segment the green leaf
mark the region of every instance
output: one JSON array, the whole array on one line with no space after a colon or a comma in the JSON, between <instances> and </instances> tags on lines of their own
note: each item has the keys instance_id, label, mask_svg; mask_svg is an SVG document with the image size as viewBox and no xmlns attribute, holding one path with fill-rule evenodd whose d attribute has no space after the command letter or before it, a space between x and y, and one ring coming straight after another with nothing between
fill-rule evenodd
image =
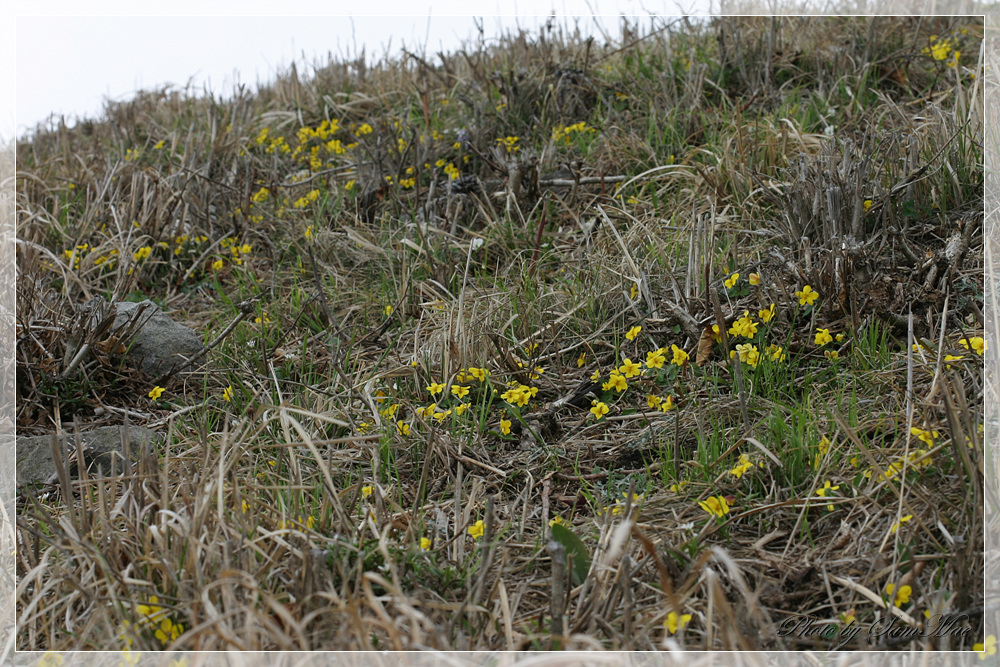
<instances>
[{"instance_id":1,"label":"green leaf","mask_svg":"<svg viewBox=\"0 0 1000 667\"><path fill-rule=\"evenodd\" d=\"M582 540L569 529L560 524L553 524L550 528L550 536L565 548L567 559L572 558L572 581L574 586L579 586L584 582L591 567L591 559L588 551Z\"/></svg>"}]
</instances>

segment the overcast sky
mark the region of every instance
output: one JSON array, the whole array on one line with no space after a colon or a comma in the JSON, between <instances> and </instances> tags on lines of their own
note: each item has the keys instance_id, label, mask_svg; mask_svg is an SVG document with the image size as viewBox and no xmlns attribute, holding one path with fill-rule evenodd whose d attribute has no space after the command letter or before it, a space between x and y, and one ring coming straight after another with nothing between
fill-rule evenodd
<instances>
[{"instance_id":1,"label":"overcast sky","mask_svg":"<svg viewBox=\"0 0 1000 667\"><path fill-rule=\"evenodd\" d=\"M454 49L477 33L473 16L482 17L486 38L517 27L538 28L553 11L565 25L578 26L584 33L600 35L598 23L617 37L621 15L676 15L681 8L691 13L708 13L711 0L652 1L628 0L549 0L472 3L458 0L431 1L375 0L350 5L310 0L281 4L282 17L272 17L276 3L251 0L204 3L187 0L134 2L103 0L85 4L90 16L68 16L82 5L61 0L32 4L19 0L15 8L15 22L0 14L0 55L5 63L16 62L14 71L5 68L1 79L0 138L20 136L55 113L70 118L99 116L104 98L127 99L138 89L150 89L169 84L228 95L236 81L252 86L269 81L293 62L309 65L326 62L327 54L350 56L363 50L368 56L397 55L402 45L431 53ZM358 7L377 16L328 16L342 6Z\"/></svg>"}]
</instances>

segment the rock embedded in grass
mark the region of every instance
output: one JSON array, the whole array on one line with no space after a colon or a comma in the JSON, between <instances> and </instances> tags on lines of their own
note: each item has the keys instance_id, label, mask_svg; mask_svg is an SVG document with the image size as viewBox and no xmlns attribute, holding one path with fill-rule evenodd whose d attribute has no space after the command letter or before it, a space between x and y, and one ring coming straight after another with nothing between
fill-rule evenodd
<instances>
[{"instance_id":1,"label":"rock embedded in grass","mask_svg":"<svg viewBox=\"0 0 1000 667\"><path fill-rule=\"evenodd\" d=\"M16 479L19 486L36 482L57 483L56 465L52 457L51 433L43 436L20 437L16 438ZM80 436L83 441L84 459L90 476L109 475L111 471L112 452L117 452L117 474L122 474L121 458L123 450L122 442L124 435L120 426L108 426L80 432ZM152 447L162 442L162 436L157 432L138 426L131 426L127 428L131 461L137 461L142 444L148 444ZM66 433L60 443L70 476L78 477L75 434Z\"/></svg>"},{"instance_id":2,"label":"rock embedded in grass","mask_svg":"<svg viewBox=\"0 0 1000 667\"><path fill-rule=\"evenodd\" d=\"M149 299L140 303L126 302L115 303L117 309L114 325L116 329L124 325L138 308L145 306L149 310L139 315L144 322L128 351L127 357L133 359L141 359L140 367L144 374L152 378L167 372L175 365L179 366L202 350L203 346L202 340L193 329L175 322L161 310L159 306Z\"/></svg>"}]
</instances>

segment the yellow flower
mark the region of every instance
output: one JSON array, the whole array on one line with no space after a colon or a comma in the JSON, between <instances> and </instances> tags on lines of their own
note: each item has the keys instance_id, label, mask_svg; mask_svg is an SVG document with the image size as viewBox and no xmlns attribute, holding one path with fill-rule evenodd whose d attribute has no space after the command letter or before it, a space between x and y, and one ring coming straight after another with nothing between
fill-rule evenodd
<instances>
[{"instance_id":1,"label":"yellow flower","mask_svg":"<svg viewBox=\"0 0 1000 667\"><path fill-rule=\"evenodd\" d=\"M865 199L863 203L864 209L866 213L870 210L873 204L873 200L869 199Z\"/></svg>"},{"instance_id":2,"label":"yellow flower","mask_svg":"<svg viewBox=\"0 0 1000 667\"><path fill-rule=\"evenodd\" d=\"M430 549L432 545L432 539L425 537L420 537L420 546L421 550L425 550L425 551Z\"/></svg>"},{"instance_id":3,"label":"yellow flower","mask_svg":"<svg viewBox=\"0 0 1000 667\"><path fill-rule=\"evenodd\" d=\"M158 615L162 612L162 607L158 606L158 597L154 595L149 598L148 604L141 604L137 606L137 610L140 615L148 617L154 617Z\"/></svg>"},{"instance_id":4,"label":"yellow flower","mask_svg":"<svg viewBox=\"0 0 1000 667\"><path fill-rule=\"evenodd\" d=\"M354 187L356 183L356 181L352 179L352 180L347 181L344 186L345 191L346 191L350 192Z\"/></svg>"},{"instance_id":5,"label":"yellow flower","mask_svg":"<svg viewBox=\"0 0 1000 667\"><path fill-rule=\"evenodd\" d=\"M557 524L562 525L565 523L560 515L556 515L548 522L549 528Z\"/></svg>"},{"instance_id":6,"label":"yellow flower","mask_svg":"<svg viewBox=\"0 0 1000 667\"><path fill-rule=\"evenodd\" d=\"M898 521L894 522L891 528L890 532L894 534L900 528L903 523L907 522L913 518L912 515L908 515L901 517Z\"/></svg>"},{"instance_id":7,"label":"yellow flower","mask_svg":"<svg viewBox=\"0 0 1000 667\"><path fill-rule=\"evenodd\" d=\"M754 286L758 285L761 281L761 276L756 273L751 273L749 276L749 281L750 285Z\"/></svg>"},{"instance_id":8,"label":"yellow flower","mask_svg":"<svg viewBox=\"0 0 1000 667\"><path fill-rule=\"evenodd\" d=\"M598 401L589 411L595 416L596 420L599 420L610 411L607 405L603 402Z\"/></svg>"},{"instance_id":9,"label":"yellow flower","mask_svg":"<svg viewBox=\"0 0 1000 667\"><path fill-rule=\"evenodd\" d=\"M501 419L499 423L500 428L503 435L509 435L511 431L511 427L512 421L505 419Z\"/></svg>"},{"instance_id":10,"label":"yellow flower","mask_svg":"<svg viewBox=\"0 0 1000 667\"><path fill-rule=\"evenodd\" d=\"M450 409L443 412L438 412L434 413L433 418L441 422L447 417L452 414L452 410Z\"/></svg>"},{"instance_id":11,"label":"yellow flower","mask_svg":"<svg viewBox=\"0 0 1000 667\"><path fill-rule=\"evenodd\" d=\"M910 432L911 434L916 436L921 441L930 446L934 446L934 440L939 437L939 433L936 431L926 431L915 427L911 427Z\"/></svg>"},{"instance_id":12,"label":"yellow flower","mask_svg":"<svg viewBox=\"0 0 1000 667\"><path fill-rule=\"evenodd\" d=\"M469 394L470 391L468 387L463 386L459 385L452 385L451 389L451 393L458 398L462 398Z\"/></svg>"},{"instance_id":13,"label":"yellow flower","mask_svg":"<svg viewBox=\"0 0 1000 667\"><path fill-rule=\"evenodd\" d=\"M944 39L933 41L935 37L931 36L933 42L930 47L924 48L921 53L924 55L931 55L932 58L937 61L941 61L947 59L952 49L950 41L946 39Z\"/></svg>"},{"instance_id":14,"label":"yellow flower","mask_svg":"<svg viewBox=\"0 0 1000 667\"><path fill-rule=\"evenodd\" d=\"M616 369L611 371L611 375L608 377L608 381L604 383L604 391L608 391L609 389L613 389L620 393L628 389L628 384L622 374Z\"/></svg>"},{"instance_id":15,"label":"yellow flower","mask_svg":"<svg viewBox=\"0 0 1000 667\"><path fill-rule=\"evenodd\" d=\"M582 367L586 361L586 353L581 353L576 362L578 367Z\"/></svg>"},{"instance_id":16,"label":"yellow flower","mask_svg":"<svg viewBox=\"0 0 1000 667\"><path fill-rule=\"evenodd\" d=\"M996 639L995 635L988 635L985 639L984 643L975 643L972 650L979 652L979 656L980 660L984 660L989 656L997 654Z\"/></svg>"},{"instance_id":17,"label":"yellow flower","mask_svg":"<svg viewBox=\"0 0 1000 667\"><path fill-rule=\"evenodd\" d=\"M688 481L681 481L681 482L668 486L668 490L674 493L678 493L682 491L684 487L688 484Z\"/></svg>"},{"instance_id":18,"label":"yellow flower","mask_svg":"<svg viewBox=\"0 0 1000 667\"><path fill-rule=\"evenodd\" d=\"M839 357L839 352L836 350L824 350L824 356L829 359L836 361Z\"/></svg>"},{"instance_id":19,"label":"yellow flower","mask_svg":"<svg viewBox=\"0 0 1000 667\"><path fill-rule=\"evenodd\" d=\"M672 396L667 396L663 401L660 406L661 411L664 412L668 411L674 408L674 404Z\"/></svg>"},{"instance_id":20,"label":"yellow flower","mask_svg":"<svg viewBox=\"0 0 1000 667\"><path fill-rule=\"evenodd\" d=\"M591 376L591 380L594 382L598 382L600 379L600 372L599 370L595 370L593 374Z\"/></svg>"},{"instance_id":21,"label":"yellow flower","mask_svg":"<svg viewBox=\"0 0 1000 667\"><path fill-rule=\"evenodd\" d=\"M628 357L624 361L622 366L618 370L627 378L634 377L641 374L641 364L632 362Z\"/></svg>"},{"instance_id":22,"label":"yellow flower","mask_svg":"<svg viewBox=\"0 0 1000 667\"><path fill-rule=\"evenodd\" d=\"M647 395L647 403L648 407L653 408L658 408L662 402L662 398L652 394Z\"/></svg>"},{"instance_id":23,"label":"yellow flower","mask_svg":"<svg viewBox=\"0 0 1000 667\"><path fill-rule=\"evenodd\" d=\"M634 326L626 333L625 337L631 341L635 339L642 330L642 326Z\"/></svg>"},{"instance_id":24,"label":"yellow flower","mask_svg":"<svg viewBox=\"0 0 1000 667\"><path fill-rule=\"evenodd\" d=\"M468 371L471 376L481 382L485 381L486 377L489 373L488 369L482 368L469 367Z\"/></svg>"},{"instance_id":25,"label":"yellow flower","mask_svg":"<svg viewBox=\"0 0 1000 667\"><path fill-rule=\"evenodd\" d=\"M397 432L402 435L405 436L409 435L411 429L410 424L406 423L402 421L397 421Z\"/></svg>"},{"instance_id":26,"label":"yellow flower","mask_svg":"<svg viewBox=\"0 0 1000 667\"><path fill-rule=\"evenodd\" d=\"M733 273L728 279L724 281L725 286L728 290L734 287L740 276L740 273Z\"/></svg>"},{"instance_id":27,"label":"yellow flower","mask_svg":"<svg viewBox=\"0 0 1000 667\"><path fill-rule=\"evenodd\" d=\"M659 349L647 353L646 358L646 365L650 368L662 368L666 362L665 349L660 347Z\"/></svg>"},{"instance_id":28,"label":"yellow flower","mask_svg":"<svg viewBox=\"0 0 1000 667\"><path fill-rule=\"evenodd\" d=\"M904 604L908 603L913 590L908 584L900 587L896 593L895 598L893 601L894 606L900 607ZM892 596L896 588L894 584L887 584L886 589L885 588L887 595Z\"/></svg>"},{"instance_id":29,"label":"yellow flower","mask_svg":"<svg viewBox=\"0 0 1000 667\"><path fill-rule=\"evenodd\" d=\"M133 255L134 260L137 262L141 261L150 255L152 251L152 248L148 246L143 246L138 249Z\"/></svg>"},{"instance_id":30,"label":"yellow flower","mask_svg":"<svg viewBox=\"0 0 1000 667\"><path fill-rule=\"evenodd\" d=\"M721 517L730 512L730 508L724 496L710 496L705 501L697 503L702 509L711 515Z\"/></svg>"},{"instance_id":31,"label":"yellow flower","mask_svg":"<svg viewBox=\"0 0 1000 667\"><path fill-rule=\"evenodd\" d=\"M159 399L163 392L165 391L163 387L156 386L148 393L148 397L155 401Z\"/></svg>"},{"instance_id":32,"label":"yellow flower","mask_svg":"<svg viewBox=\"0 0 1000 667\"><path fill-rule=\"evenodd\" d=\"M829 492L839 490L839 485L834 485L832 486L829 480L825 482L824 486L819 488L815 491L816 495L822 497L826 497L828 491ZM833 511L834 507L832 504L827 504L827 511Z\"/></svg>"},{"instance_id":33,"label":"yellow flower","mask_svg":"<svg viewBox=\"0 0 1000 667\"><path fill-rule=\"evenodd\" d=\"M670 611L666 620L664 620L663 624L670 634L675 634L680 629L686 626L693 616L689 614L678 615L676 612Z\"/></svg>"},{"instance_id":34,"label":"yellow flower","mask_svg":"<svg viewBox=\"0 0 1000 667\"><path fill-rule=\"evenodd\" d=\"M630 289L630 298L634 300L637 296L639 291L637 283L633 283Z\"/></svg>"},{"instance_id":35,"label":"yellow flower","mask_svg":"<svg viewBox=\"0 0 1000 667\"><path fill-rule=\"evenodd\" d=\"M759 363L759 352L756 346L749 343L737 345L735 351L739 356L739 360L747 363L754 367Z\"/></svg>"},{"instance_id":36,"label":"yellow flower","mask_svg":"<svg viewBox=\"0 0 1000 667\"><path fill-rule=\"evenodd\" d=\"M226 402L231 402L233 393L232 386L230 385L223 390L222 397Z\"/></svg>"},{"instance_id":37,"label":"yellow flower","mask_svg":"<svg viewBox=\"0 0 1000 667\"><path fill-rule=\"evenodd\" d=\"M735 321L728 331L729 335L740 335L749 338L753 338L757 332L758 326L749 315L749 311L744 311L743 316Z\"/></svg>"},{"instance_id":38,"label":"yellow flower","mask_svg":"<svg viewBox=\"0 0 1000 667\"><path fill-rule=\"evenodd\" d=\"M212 268L213 270L218 271L222 269L224 265L223 259L219 259L214 262L213 261Z\"/></svg>"},{"instance_id":39,"label":"yellow flower","mask_svg":"<svg viewBox=\"0 0 1000 667\"><path fill-rule=\"evenodd\" d=\"M671 363L672 363L678 366L682 366L689 360L689 356L686 352L675 345L670 345L673 352L673 357Z\"/></svg>"},{"instance_id":40,"label":"yellow flower","mask_svg":"<svg viewBox=\"0 0 1000 667\"><path fill-rule=\"evenodd\" d=\"M817 300L819 296L818 292L814 291L808 284L800 291L796 291L795 295L799 300L799 305L812 305Z\"/></svg>"},{"instance_id":41,"label":"yellow flower","mask_svg":"<svg viewBox=\"0 0 1000 667\"><path fill-rule=\"evenodd\" d=\"M765 324L770 322L774 318L775 314L775 304L771 304L769 308L758 311L758 315Z\"/></svg>"},{"instance_id":42,"label":"yellow flower","mask_svg":"<svg viewBox=\"0 0 1000 667\"><path fill-rule=\"evenodd\" d=\"M981 356L987 349L987 343L984 338L976 336L969 339L963 338L959 340L959 344L963 346L965 349L973 351Z\"/></svg>"},{"instance_id":43,"label":"yellow flower","mask_svg":"<svg viewBox=\"0 0 1000 667\"><path fill-rule=\"evenodd\" d=\"M367 498L372 495L374 489L374 485L366 485L361 488L361 493L363 498Z\"/></svg>"},{"instance_id":44,"label":"yellow flower","mask_svg":"<svg viewBox=\"0 0 1000 667\"><path fill-rule=\"evenodd\" d=\"M828 329L818 328L815 337L815 341L814 341L817 346L821 346L833 341L833 338L830 334Z\"/></svg>"},{"instance_id":45,"label":"yellow flower","mask_svg":"<svg viewBox=\"0 0 1000 667\"><path fill-rule=\"evenodd\" d=\"M628 385L624 377L616 371L612 372L607 382L603 386L604 392L610 389L614 389L620 393L627 389Z\"/></svg>"},{"instance_id":46,"label":"yellow flower","mask_svg":"<svg viewBox=\"0 0 1000 667\"><path fill-rule=\"evenodd\" d=\"M753 468L753 465L745 454L741 454L739 458L739 463L729 473L738 479L741 478L744 473Z\"/></svg>"},{"instance_id":47,"label":"yellow flower","mask_svg":"<svg viewBox=\"0 0 1000 667\"><path fill-rule=\"evenodd\" d=\"M783 351L783 347L774 345L769 345L765 350L766 353L770 355L772 361L779 362L779 363L785 361L786 355Z\"/></svg>"},{"instance_id":48,"label":"yellow flower","mask_svg":"<svg viewBox=\"0 0 1000 667\"><path fill-rule=\"evenodd\" d=\"M159 150L163 148L165 144L165 140L160 139L154 146L153 145L154 150Z\"/></svg>"},{"instance_id":49,"label":"yellow flower","mask_svg":"<svg viewBox=\"0 0 1000 667\"><path fill-rule=\"evenodd\" d=\"M477 520L476 523L468 528L468 533L474 540L479 538L483 536L484 532L484 524L482 520Z\"/></svg>"},{"instance_id":50,"label":"yellow flower","mask_svg":"<svg viewBox=\"0 0 1000 667\"><path fill-rule=\"evenodd\" d=\"M436 383L432 382L431 385L426 388L432 395L435 395L442 392L445 388L445 385L442 383Z\"/></svg>"}]
</instances>

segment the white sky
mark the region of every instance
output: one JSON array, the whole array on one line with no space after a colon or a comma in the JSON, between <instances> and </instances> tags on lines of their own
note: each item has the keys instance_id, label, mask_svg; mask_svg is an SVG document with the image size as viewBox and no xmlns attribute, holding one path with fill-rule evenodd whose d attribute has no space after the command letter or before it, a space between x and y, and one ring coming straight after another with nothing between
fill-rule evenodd
<instances>
[{"instance_id":1,"label":"white sky","mask_svg":"<svg viewBox=\"0 0 1000 667\"><path fill-rule=\"evenodd\" d=\"M0 16L0 55L5 63L16 62L13 72L6 68L0 74L0 140L22 135L55 112L70 118L99 116L104 98L126 99L139 88L151 89L169 83L182 87L190 81L197 91L205 88L228 97L236 80L255 88L295 61L299 64L325 63L327 54L352 55L364 48L368 56L380 56L388 49L397 56L402 45L434 55L438 50L452 50L475 34L474 16L481 16L487 38L514 27L538 28L553 11L564 26L578 24L583 32L597 34L597 20L617 38L620 15L676 15L683 9L690 13L708 13L711 0L551 0L472 3L458 0L375 0L346 4L300 0L281 4L282 17L272 17L276 3L257 0L203 2L178 0L172 2L105 0L87 2L88 17L68 15L79 11L80 3L57 0L43 4L17 0L13 9L14 21L6 8ZM342 7L364 9L371 16L328 16Z\"/></svg>"}]
</instances>

